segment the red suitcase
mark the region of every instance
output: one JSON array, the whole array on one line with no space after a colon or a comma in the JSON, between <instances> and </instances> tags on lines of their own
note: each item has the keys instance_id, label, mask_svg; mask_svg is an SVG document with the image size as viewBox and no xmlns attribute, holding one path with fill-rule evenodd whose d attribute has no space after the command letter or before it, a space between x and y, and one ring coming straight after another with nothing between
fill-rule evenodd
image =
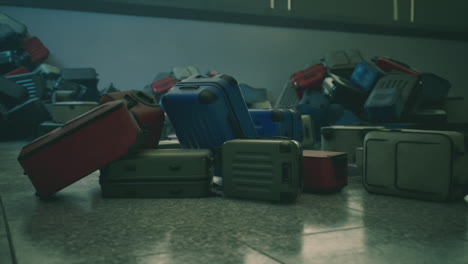
<instances>
[{"instance_id":1,"label":"red suitcase","mask_svg":"<svg viewBox=\"0 0 468 264\"><path fill-rule=\"evenodd\" d=\"M135 120L126 108L124 102L120 101L110 102L100 106L68 122L61 127L35 140L24 147L20 153L18 159L26 174L30 179L36 190L36 195L40 197L47 197L68 186L105 165L127 153L130 148L137 145L140 132Z\"/></svg>"},{"instance_id":2,"label":"red suitcase","mask_svg":"<svg viewBox=\"0 0 468 264\"><path fill-rule=\"evenodd\" d=\"M418 76L420 73L411 68L407 65L403 63L396 60L392 59L391 58L382 56L383 57L378 57L373 60L375 64L376 65L385 72L388 72L394 70L402 72L408 74Z\"/></svg>"},{"instance_id":3,"label":"red suitcase","mask_svg":"<svg viewBox=\"0 0 468 264\"><path fill-rule=\"evenodd\" d=\"M21 74L30 73L30 70L28 68L24 67L19 67L21 68L18 68L9 72L4 74L3 76L5 77L10 76Z\"/></svg>"},{"instance_id":4,"label":"red suitcase","mask_svg":"<svg viewBox=\"0 0 468 264\"><path fill-rule=\"evenodd\" d=\"M160 96L164 94L173 86L177 83L177 81L174 77L170 76L169 76L165 78L164 79L155 81L151 84L151 88L152 92L155 97L157 102L159 102Z\"/></svg>"},{"instance_id":5,"label":"red suitcase","mask_svg":"<svg viewBox=\"0 0 468 264\"><path fill-rule=\"evenodd\" d=\"M311 150L304 150L303 153L304 183L304 192L328 193L338 191L347 185L348 179L347 154L343 152L315 151Z\"/></svg>"},{"instance_id":6,"label":"red suitcase","mask_svg":"<svg viewBox=\"0 0 468 264\"><path fill-rule=\"evenodd\" d=\"M322 83L324 79L327 72L326 67L320 64L316 64L311 67L305 70L294 73L291 78L291 82L296 92L298 99L302 99L303 94L306 89L311 89L315 90L320 91Z\"/></svg>"},{"instance_id":7,"label":"red suitcase","mask_svg":"<svg viewBox=\"0 0 468 264\"><path fill-rule=\"evenodd\" d=\"M37 37L30 37L32 38L25 39L23 42L23 49L29 54L31 61L31 63L35 66L36 66L40 64L46 60L49 55L49 51Z\"/></svg>"},{"instance_id":8,"label":"red suitcase","mask_svg":"<svg viewBox=\"0 0 468 264\"><path fill-rule=\"evenodd\" d=\"M144 137L142 146L148 148L154 148L158 145L161 135L165 117L164 113L160 106L150 97L141 91L132 90L128 91L124 91L106 94L101 96L100 103L103 103L115 100L123 100L127 103L127 107L133 115L138 123L143 133Z\"/></svg>"}]
</instances>

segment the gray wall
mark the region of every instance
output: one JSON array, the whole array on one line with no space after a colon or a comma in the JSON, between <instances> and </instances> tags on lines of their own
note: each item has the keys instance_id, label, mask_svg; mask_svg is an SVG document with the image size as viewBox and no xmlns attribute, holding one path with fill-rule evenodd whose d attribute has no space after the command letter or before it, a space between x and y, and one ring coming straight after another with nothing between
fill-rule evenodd
<instances>
[{"instance_id":1,"label":"gray wall","mask_svg":"<svg viewBox=\"0 0 468 264\"><path fill-rule=\"evenodd\" d=\"M141 89L152 80L158 72L169 71L174 66L197 65L202 69L211 69L234 76L238 81L248 83L253 86L269 88L275 99L279 94L280 90L291 74L305 65L319 59L323 53L331 50L353 48L359 48L367 59L375 55L386 55L402 60L420 70L434 72L450 80L453 85L450 95L460 95L468 97L465 74L468 69L468 42L348 33L327 31L192 21L186 20L53 10L0 6L1 11L21 21L27 25L31 34L40 37L51 52L50 62L63 67L95 67L100 77L100 87L106 86L112 81L116 87L122 90L133 89Z\"/></svg>"}]
</instances>

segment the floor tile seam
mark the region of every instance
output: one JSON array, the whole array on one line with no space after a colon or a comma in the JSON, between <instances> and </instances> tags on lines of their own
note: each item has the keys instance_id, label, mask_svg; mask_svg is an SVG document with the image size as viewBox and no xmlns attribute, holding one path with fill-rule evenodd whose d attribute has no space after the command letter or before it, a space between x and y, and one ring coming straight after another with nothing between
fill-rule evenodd
<instances>
[{"instance_id":1,"label":"floor tile seam","mask_svg":"<svg viewBox=\"0 0 468 264\"><path fill-rule=\"evenodd\" d=\"M272 255L265 252L237 238L233 236L228 234L228 236L232 238L240 243L253 250L256 252L260 253L260 254L265 256L273 260L278 263L282 264L286 264L286 263L273 256Z\"/></svg>"},{"instance_id":2,"label":"floor tile seam","mask_svg":"<svg viewBox=\"0 0 468 264\"><path fill-rule=\"evenodd\" d=\"M357 229L362 229L367 227L363 225L361 226L347 228L337 229L323 231L307 233L303 233L302 236L308 236L320 234L336 232L352 230Z\"/></svg>"},{"instance_id":3,"label":"floor tile seam","mask_svg":"<svg viewBox=\"0 0 468 264\"><path fill-rule=\"evenodd\" d=\"M12 261L13 264L17 264L18 263L17 260L13 244L13 242L9 226L2 198L2 196L0 196L0 203L1 217L3 217L4 222L4 226L6 234L6 237L8 241L9 248Z\"/></svg>"}]
</instances>

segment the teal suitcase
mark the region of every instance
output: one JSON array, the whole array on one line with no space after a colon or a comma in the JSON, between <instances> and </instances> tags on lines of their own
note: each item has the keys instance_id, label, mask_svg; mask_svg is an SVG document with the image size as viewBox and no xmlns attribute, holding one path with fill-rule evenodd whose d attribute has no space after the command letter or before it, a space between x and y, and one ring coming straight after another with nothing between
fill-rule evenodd
<instances>
[{"instance_id":1,"label":"teal suitcase","mask_svg":"<svg viewBox=\"0 0 468 264\"><path fill-rule=\"evenodd\" d=\"M213 172L212 166L213 160L211 152L205 149L147 149L139 151L135 154L129 155L115 161L101 169L100 180L99 180L103 197L112 198L199 198L211 196L210 188Z\"/></svg>"},{"instance_id":2,"label":"teal suitcase","mask_svg":"<svg viewBox=\"0 0 468 264\"><path fill-rule=\"evenodd\" d=\"M303 183L303 171L302 148L299 142L292 140L252 140L236 139L224 143L222 147L222 156L223 184L224 194L228 197L279 202L294 202L301 192Z\"/></svg>"}]
</instances>

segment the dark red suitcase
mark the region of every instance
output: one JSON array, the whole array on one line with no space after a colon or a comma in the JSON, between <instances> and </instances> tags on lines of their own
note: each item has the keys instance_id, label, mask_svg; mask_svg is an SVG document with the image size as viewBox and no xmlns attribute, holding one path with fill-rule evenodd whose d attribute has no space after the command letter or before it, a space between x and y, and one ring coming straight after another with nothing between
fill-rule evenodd
<instances>
[{"instance_id":1,"label":"dark red suitcase","mask_svg":"<svg viewBox=\"0 0 468 264\"><path fill-rule=\"evenodd\" d=\"M320 64L316 64L305 70L294 73L291 78L291 82L296 92L298 98L301 99L306 89L311 89L315 90L320 91L322 83L324 79L327 72L326 67Z\"/></svg>"},{"instance_id":2,"label":"dark red suitcase","mask_svg":"<svg viewBox=\"0 0 468 264\"><path fill-rule=\"evenodd\" d=\"M151 85L151 89L153 94L155 97L157 102L159 102L160 96L164 94L173 86L177 83L177 80L175 78L171 76L167 76L167 77L161 80L154 81Z\"/></svg>"},{"instance_id":3,"label":"dark red suitcase","mask_svg":"<svg viewBox=\"0 0 468 264\"><path fill-rule=\"evenodd\" d=\"M102 95L100 101L101 104L107 102L115 100L122 100L126 101L128 110L132 113L139 125L143 133L144 137L142 146L148 148L153 148L158 145L161 135L165 116L163 111L159 105L150 97L141 91L131 90L129 91L125 91L106 94Z\"/></svg>"},{"instance_id":4,"label":"dark red suitcase","mask_svg":"<svg viewBox=\"0 0 468 264\"><path fill-rule=\"evenodd\" d=\"M28 68L24 67L19 67L21 68L18 68L7 73L3 75L4 77L16 75L21 74L30 73L30 70Z\"/></svg>"},{"instance_id":5,"label":"dark red suitcase","mask_svg":"<svg viewBox=\"0 0 468 264\"><path fill-rule=\"evenodd\" d=\"M40 64L46 60L49 55L49 51L37 37L30 37L32 38L25 39L23 42L23 49L29 54L31 61L31 63L35 66L36 66Z\"/></svg>"},{"instance_id":6,"label":"dark red suitcase","mask_svg":"<svg viewBox=\"0 0 468 264\"><path fill-rule=\"evenodd\" d=\"M316 151L312 150L303 150L304 185L303 192L328 193L338 191L348 184L348 172L347 153L342 152Z\"/></svg>"},{"instance_id":7,"label":"dark red suitcase","mask_svg":"<svg viewBox=\"0 0 468 264\"><path fill-rule=\"evenodd\" d=\"M68 122L61 127L35 140L24 147L20 153L18 160L23 168L25 173L30 179L36 190L36 194L40 197L47 197L66 187L127 153L130 148L137 146L140 132L138 125L133 117L126 108L124 102L120 100L104 104Z\"/></svg>"},{"instance_id":8,"label":"dark red suitcase","mask_svg":"<svg viewBox=\"0 0 468 264\"><path fill-rule=\"evenodd\" d=\"M418 76L420 73L416 71L409 66L403 63L396 60L392 59L391 58L382 56L383 57L378 57L373 59L375 65L385 72L388 72L394 70L402 72L408 74Z\"/></svg>"}]
</instances>

